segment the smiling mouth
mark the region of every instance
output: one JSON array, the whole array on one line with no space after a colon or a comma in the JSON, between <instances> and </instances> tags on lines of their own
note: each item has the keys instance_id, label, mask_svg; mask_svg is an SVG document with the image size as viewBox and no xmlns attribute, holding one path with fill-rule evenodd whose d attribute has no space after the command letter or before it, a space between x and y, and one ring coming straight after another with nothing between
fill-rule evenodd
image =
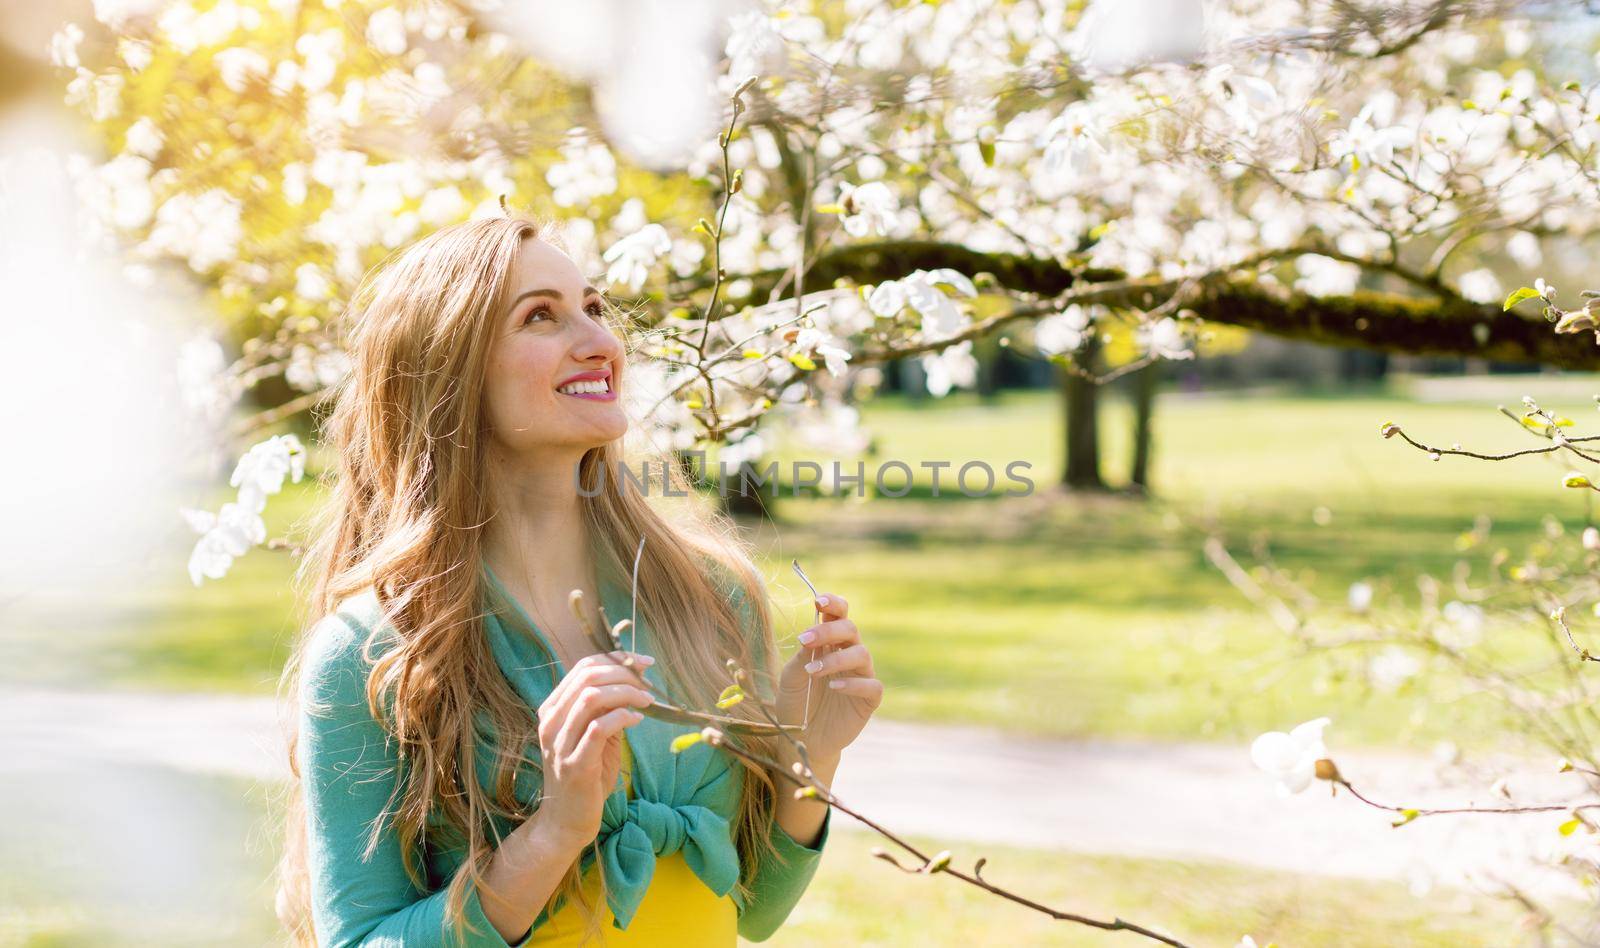
<instances>
[{"instance_id":1,"label":"smiling mouth","mask_svg":"<svg viewBox=\"0 0 1600 948\"><path fill-rule=\"evenodd\" d=\"M569 396L584 399L609 401L616 397L611 385L611 379L604 379L586 380L569 383L558 388L558 393Z\"/></svg>"}]
</instances>

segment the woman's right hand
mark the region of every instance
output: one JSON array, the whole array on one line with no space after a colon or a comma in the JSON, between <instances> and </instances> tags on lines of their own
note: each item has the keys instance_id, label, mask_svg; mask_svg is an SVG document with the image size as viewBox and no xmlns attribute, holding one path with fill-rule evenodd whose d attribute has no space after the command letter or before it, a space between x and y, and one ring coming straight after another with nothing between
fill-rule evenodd
<instances>
[{"instance_id":1,"label":"woman's right hand","mask_svg":"<svg viewBox=\"0 0 1600 948\"><path fill-rule=\"evenodd\" d=\"M613 791L620 772L622 730L642 720L643 714L635 709L653 704L653 696L645 689L641 674L622 665L617 657L627 653L592 654L576 662L538 709L538 731L543 769L543 796L536 814L542 826L559 844L578 852L599 834L604 801ZM631 653L643 666L654 663L652 656Z\"/></svg>"}]
</instances>

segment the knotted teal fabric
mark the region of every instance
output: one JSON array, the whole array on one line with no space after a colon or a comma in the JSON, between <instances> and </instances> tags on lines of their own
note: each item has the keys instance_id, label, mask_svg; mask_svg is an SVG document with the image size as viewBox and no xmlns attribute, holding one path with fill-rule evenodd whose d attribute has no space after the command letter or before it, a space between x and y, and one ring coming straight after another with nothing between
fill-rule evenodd
<instances>
[{"instance_id":1,"label":"knotted teal fabric","mask_svg":"<svg viewBox=\"0 0 1600 948\"><path fill-rule=\"evenodd\" d=\"M389 814L390 798L406 768L390 735L367 711L366 684L374 659L393 644L376 598L370 591L345 601L311 630L302 666L300 731L314 925L319 944L329 948L508 947L485 916L477 888L468 886L464 927L458 931L447 923L444 886L457 874L466 856L459 846L431 834L422 847L428 886L419 889L404 870L404 858L394 830L385 826L371 855L366 846L370 829ZM641 904L661 857L680 850L693 873L719 896L731 894L739 913L738 934L748 941L764 941L781 926L813 878L830 831L831 810L814 848L799 844L774 819L768 839L782 858L762 860L745 899L735 889L741 869L731 827L743 788L744 769L725 751L701 741L673 754L671 740L696 729L647 717L628 729L632 797L622 777L604 803L597 847L586 847L582 869L603 859L615 927L625 930ZM484 633L501 673L534 712L567 671L531 622L485 565ZM613 577L601 576L603 602L612 621L629 615L629 590ZM528 813L536 807L543 784L536 767L517 771L513 792ZM537 941L539 929L560 905L546 905L518 946ZM641 615L634 650L655 656L648 624ZM480 780L492 788L491 755L477 754ZM643 676L665 691L660 670L650 665ZM537 741L523 753L537 761ZM502 839L516 826L495 826Z\"/></svg>"},{"instance_id":2,"label":"knotted teal fabric","mask_svg":"<svg viewBox=\"0 0 1600 948\"><path fill-rule=\"evenodd\" d=\"M726 895L737 882L739 865L728 819L706 807L692 803L676 805L638 798L624 800L615 792L604 803L599 849L608 885L608 903L616 918L616 927L625 929L642 901L654 874L657 858L681 851L691 870L718 896Z\"/></svg>"}]
</instances>

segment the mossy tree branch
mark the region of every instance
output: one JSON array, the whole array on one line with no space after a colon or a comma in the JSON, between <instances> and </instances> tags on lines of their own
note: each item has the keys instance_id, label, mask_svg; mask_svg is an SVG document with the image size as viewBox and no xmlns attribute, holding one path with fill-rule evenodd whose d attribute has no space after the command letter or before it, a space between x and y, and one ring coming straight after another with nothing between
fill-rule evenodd
<instances>
[{"instance_id":1,"label":"mossy tree branch","mask_svg":"<svg viewBox=\"0 0 1600 948\"><path fill-rule=\"evenodd\" d=\"M1498 361L1536 363L1572 369L1600 369L1600 348L1584 335L1557 335L1546 320L1502 309L1498 304L1475 304L1443 291L1427 295L1364 291L1336 297L1315 297L1263 284L1250 272L1242 270L1209 278L1185 289L1184 306L1203 319L1305 341L1419 355L1479 357ZM1079 302L1138 309L1157 307L1181 288L1179 281L1137 281L1111 269L1083 267L1025 255L980 252L958 244L923 240L862 242L820 254L808 270L815 285L870 284L900 278L917 269L951 268L974 278L987 273L1004 290L1056 299L1063 305ZM1055 308L1042 300L988 321L981 334L1016 320L1037 317ZM754 273L748 303L765 302L782 277L780 270ZM1393 265L1374 261L1366 266L1404 280L1405 273ZM1298 251L1286 251L1277 256L1285 260ZM1413 280L1423 292L1435 289ZM893 357L898 351L871 354Z\"/></svg>"}]
</instances>

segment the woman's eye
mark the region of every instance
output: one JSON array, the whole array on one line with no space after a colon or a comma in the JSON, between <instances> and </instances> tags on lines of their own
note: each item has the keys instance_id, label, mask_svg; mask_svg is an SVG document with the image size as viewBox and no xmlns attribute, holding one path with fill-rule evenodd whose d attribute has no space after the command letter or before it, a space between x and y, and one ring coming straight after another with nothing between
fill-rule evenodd
<instances>
[{"instance_id":1,"label":"woman's eye","mask_svg":"<svg viewBox=\"0 0 1600 948\"><path fill-rule=\"evenodd\" d=\"M598 301L588 306L586 312L598 318L604 316L604 308Z\"/></svg>"},{"instance_id":2,"label":"woman's eye","mask_svg":"<svg viewBox=\"0 0 1600 948\"><path fill-rule=\"evenodd\" d=\"M546 319L552 318L550 312L547 308L541 307L531 310L525 319L524 325L534 322L537 318L542 317Z\"/></svg>"}]
</instances>

